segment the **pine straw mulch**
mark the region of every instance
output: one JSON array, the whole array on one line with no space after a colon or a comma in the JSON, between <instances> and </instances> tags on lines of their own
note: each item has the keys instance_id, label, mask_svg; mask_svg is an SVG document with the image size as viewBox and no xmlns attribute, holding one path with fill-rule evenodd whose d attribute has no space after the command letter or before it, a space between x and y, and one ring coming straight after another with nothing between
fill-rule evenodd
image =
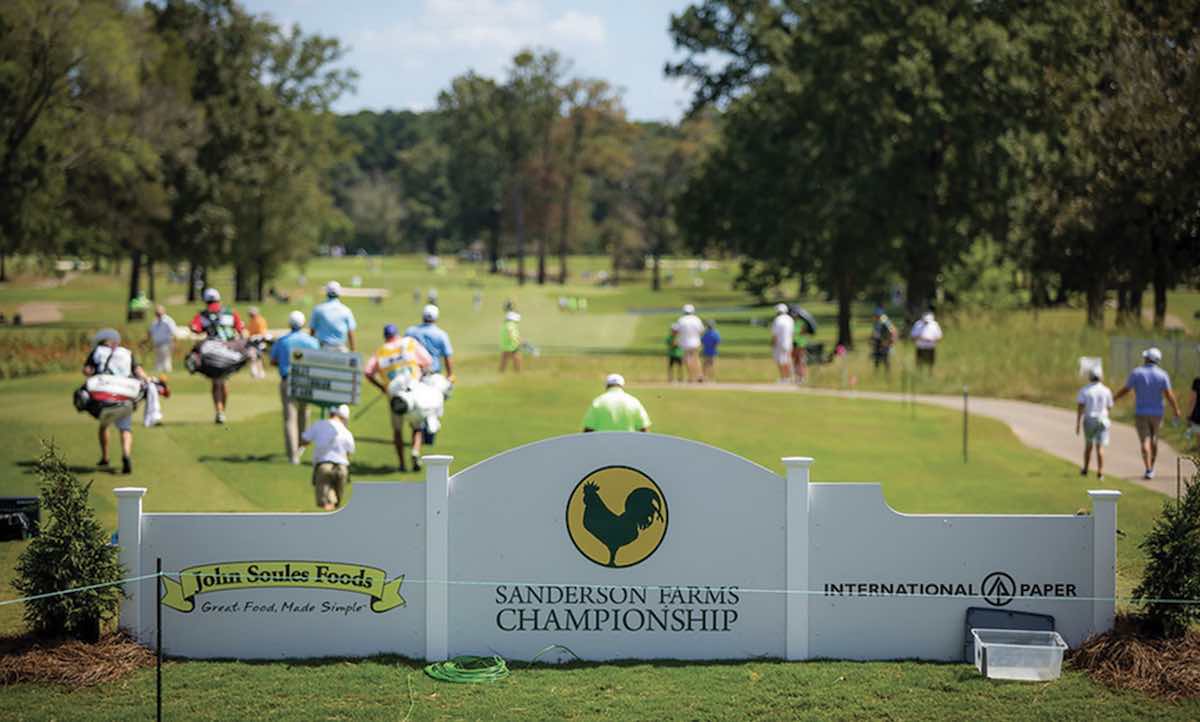
<instances>
[{"instance_id":1,"label":"pine straw mulch","mask_svg":"<svg viewBox=\"0 0 1200 722\"><path fill-rule=\"evenodd\" d=\"M154 666L155 653L119 632L104 634L97 643L88 643L72 640L46 640L25 636L0 638L0 686L26 682L53 683L79 687L91 686L115 681L139 669Z\"/></svg>"},{"instance_id":2,"label":"pine straw mulch","mask_svg":"<svg viewBox=\"0 0 1200 722\"><path fill-rule=\"evenodd\" d=\"M1110 687L1139 691L1155 697L1171 700L1200 698L1200 631L1190 630L1185 637L1178 639L1156 639L1145 634L1136 618L1123 616L1118 618L1112 631L1089 638L1077 649L1072 651L1069 658L1072 666L1085 672L1095 681Z\"/></svg>"}]
</instances>

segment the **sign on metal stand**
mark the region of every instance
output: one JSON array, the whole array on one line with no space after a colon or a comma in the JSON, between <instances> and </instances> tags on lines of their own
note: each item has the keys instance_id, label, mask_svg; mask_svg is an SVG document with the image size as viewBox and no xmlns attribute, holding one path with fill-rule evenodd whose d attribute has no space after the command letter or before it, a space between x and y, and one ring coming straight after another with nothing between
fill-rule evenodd
<instances>
[{"instance_id":1,"label":"sign on metal stand","mask_svg":"<svg viewBox=\"0 0 1200 722\"><path fill-rule=\"evenodd\" d=\"M292 352L291 364L288 376L288 396L294 399L323 406L336 406L341 404L356 405L360 399L362 378L359 354L309 349L297 349Z\"/></svg>"},{"instance_id":2,"label":"sign on metal stand","mask_svg":"<svg viewBox=\"0 0 1200 722\"><path fill-rule=\"evenodd\" d=\"M968 388L965 384L963 387L963 431L962 448L963 462L968 463Z\"/></svg>"}]
</instances>

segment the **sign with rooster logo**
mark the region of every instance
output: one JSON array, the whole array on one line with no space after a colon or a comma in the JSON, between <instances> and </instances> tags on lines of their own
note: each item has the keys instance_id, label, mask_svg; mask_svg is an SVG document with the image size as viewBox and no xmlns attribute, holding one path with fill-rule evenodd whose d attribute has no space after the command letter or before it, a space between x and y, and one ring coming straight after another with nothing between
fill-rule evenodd
<instances>
[{"instance_id":1,"label":"sign with rooster logo","mask_svg":"<svg viewBox=\"0 0 1200 722\"><path fill-rule=\"evenodd\" d=\"M666 500L660 487L644 473L630 467L610 466L594 470L577 484L567 502L566 525L572 541L581 554L594 563L611 568L629 567L644 561L656 551L665 536L669 520Z\"/></svg>"}]
</instances>

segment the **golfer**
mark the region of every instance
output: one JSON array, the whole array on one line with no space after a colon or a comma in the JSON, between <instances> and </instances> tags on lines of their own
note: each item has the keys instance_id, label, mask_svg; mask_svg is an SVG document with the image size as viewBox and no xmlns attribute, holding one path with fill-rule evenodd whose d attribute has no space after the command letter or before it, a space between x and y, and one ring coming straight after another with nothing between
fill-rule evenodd
<instances>
[{"instance_id":1,"label":"golfer","mask_svg":"<svg viewBox=\"0 0 1200 722\"><path fill-rule=\"evenodd\" d=\"M343 404L332 409L330 418L319 420L302 435L301 446L314 445L312 482L315 490L316 505L326 511L332 511L345 501L345 488L349 480L349 458L355 451L355 440L348 427L350 413L348 405Z\"/></svg>"},{"instance_id":2,"label":"golfer","mask_svg":"<svg viewBox=\"0 0 1200 722\"><path fill-rule=\"evenodd\" d=\"M306 402L291 398L288 393L288 379L293 351L304 349L319 349L319 344L316 339L304 331L305 318L302 312L295 310L290 313L288 319L290 332L277 339L271 347L270 358L272 365L277 368L280 378L279 388L282 411L285 454L292 465L299 465L302 449L299 442L308 425L308 410Z\"/></svg>"},{"instance_id":3,"label":"golfer","mask_svg":"<svg viewBox=\"0 0 1200 722\"><path fill-rule=\"evenodd\" d=\"M426 350L432 358L432 363L429 369L431 373L438 373L443 372L452 383L454 379L451 358L453 354L453 349L448 334L436 324L440 314L438 307L432 304L428 304L422 310L422 322L411 326L405 331L405 335L416 339Z\"/></svg>"},{"instance_id":4,"label":"golfer","mask_svg":"<svg viewBox=\"0 0 1200 722\"><path fill-rule=\"evenodd\" d=\"M916 363L918 367L925 366L931 372L935 362L937 345L943 337L942 329L935 318L931 307L912 327L911 336L915 343L916 349Z\"/></svg>"},{"instance_id":5,"label":"golfer","mask_svg":"<svg viewBox=\"0 0 1200 722\"><path fill-rule=\"evenodd\" d=\"M353 312L341 301L342 287L335 279L325 285L326 301L314 307L312 314L311 326L312 334L318 340L322 349L345 352L354 351L356 346L355 339L356 322Z\"/></svg>"},{"instance_id":6,"label":"golfer","mask_svg":"<svg viewBox=\"0 0 1200 722\"><path fill-rule=\"evenodd\" d=\"M704 325L701 319L696 315L694 306L686 303L682 308L683 313L676 322L678 327L677 334L677 342L682 352L689 382L698 382L703 380L700 361L701 338L704 331Z\"/></svg>"},{"instance_id":7,"label":"golfer","mask_svg":"<svg viewBox=\"0 0 1200 722\"><path fill-rule=\"evenodd\" d=\"M646 432L651 424L648 414L638 399L624 391L625 380L622 375L616 373L607 375L605 392L594 399L586 412L582 422L583 432L606 431L631 431Z\"/></svg>"},{"instance_id":8,"label":"golfer","mask_svg":"<svg viewBox=\"0 0 1200 722\"><path fill-rule=\"evenodd\" d=\"M1144 479L1152 479L1157 455L1158 439L1164 412L1163 397L1170 401L1176 420L1182 415L1176 398L1172 390L1169 375L1159 367L1162 357L1161 351L1154 346L1142 352L1144 363L1130 372L1125 384L1117 393L1114 400L1119 401L1131 391L1135 393L1135 423L1141 447L1141 453L1145 468Z\"/></svg>"},{"instance_id":9,"label":"golfer","mask_svg":"<svg viewBox=\"0 0 1200 722\"><path fill-rule=\"evenodd\" d=\"M503 374L509 361L513 364L514 372L520 372L521 368L519 323L521 319L520 313L510 310L505 313L501 331L500 349L501 353L499 372Z\"/></svg>"},{"instance_id":10,"label":"golfer","mask_svg":"<svg viewBox=\"0 0 1200 722\"><path fill-rule=\"evenodd\" d=\"M155 309L155 321L150 324L148 334L154 350L156 373L168 373L172 371L172 361L177 323L167 314L163 305L157 305Z\"/></svg>"},{"instance_id":11,"label":"golfer","mask_svg":"<svg viewBox=\"0 0 1200 722\"><path fill-rule=\"evenodd\" d=\"M119 333L113 329L102 329L95 337L96 346L85 361L83 372L85 377L102 374L139 379L145 383L148 378L129 349L122 346ZM132 473L131 457L132 447L132 422L133 404L122 405L103 410L99 417L98 437L101 455L97 465L101 467L109 467L109 426L116 426L120 434L122 453L122 474Z\"/></svg>"},{"instance_id":12,"label":"golfer","mask_svg":"<svg viewBox=\"0 0 1200 722\"><path fill-rule=\"evenodd\" d=\"M214 288L208 288L203 293L202 298L206 305L191 321L191 330L196 333L205 335L210 339L228 341L245 337L246 329L240 317L235 310L222 306L219 292ZM228 376L211 379L211 393L215 412L215 423L224 424L226 419L225 410L228 399Z\"/></svg>"},{"instance_id":13,"label":"golfer","mask_svg":"<svg viewBox=\"0 0 1200 722\"><path fill-rule=\"evenodd\" d=\"M774 360L779 374L778 383L786 383L791 380L793 371L792 360L792 351L794 344L794 329L795 323L786 304L780 303L775 306L776 315L772 323L772 348Z\"/></svg>"},{"instance_id":14,"label":"golfer","mask_svg":"<svg viewBox=\"0 0 1200 722\"><path fill-rule=\"evenodd\" d=\"M1097 365L1089 373L1090 383L1082 388L1077 395L1077 413L1075 431L1078 436L1082 429L1085 445L1081 475L1087 477L1092 449L1095 449L1097 478L1103 480L1104 447L1108 445L1110 424L1109 411L1113 406L1114 402L1111 390L1102 383L1102 370Z\"/></svg>"}]
</instances>

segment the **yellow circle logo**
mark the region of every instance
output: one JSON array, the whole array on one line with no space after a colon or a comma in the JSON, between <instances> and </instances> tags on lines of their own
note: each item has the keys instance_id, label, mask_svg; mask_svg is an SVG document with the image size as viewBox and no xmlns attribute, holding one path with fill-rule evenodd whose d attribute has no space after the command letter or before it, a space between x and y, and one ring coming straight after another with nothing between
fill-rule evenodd
<instances>
[{"instance_id":1,"label":"yellow circle logo","mask_svg":"<svg viewBox=\"0 0 1200 722\"><path fill-rule=\"evenodd\" d=\"M656 483L643 473L629 467L611 466L593 471L577 484L568 502L566 513L566 525L573 544L586 558L602 566L620 568L636 565L653 554L664 538L669 520L665 497Z\"/></svg>"}]
</instances>

